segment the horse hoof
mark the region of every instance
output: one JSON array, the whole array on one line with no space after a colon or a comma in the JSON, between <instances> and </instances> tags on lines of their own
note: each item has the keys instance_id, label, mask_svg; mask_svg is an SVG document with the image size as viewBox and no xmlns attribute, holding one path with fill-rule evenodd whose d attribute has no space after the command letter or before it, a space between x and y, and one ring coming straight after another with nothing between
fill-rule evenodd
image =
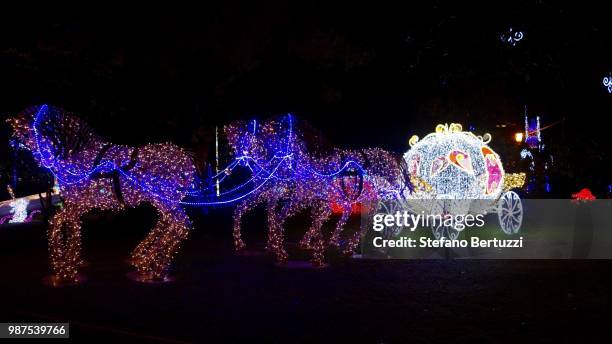
<instances>
[{"instance_id":1,"label":"horse hoof","mask_svg":"<svg viewBox=\"0 0 612 344\"><path fill-rule=\"evenodd\" d=\"M41 280L42 284L51 287L66 287L79 285L85 282L86 278L84 275L78 274L73 278L65 278L54 274L43 277Z\"/></svg>"},{"instance_id":2,"label":"horse hoof","mask_svg":"<svg viewBox=\"0 0 612 344\"><path fill-rule=\"evenodd\" d=\"M298 245L300 249L307 250L311 250L312 248L313 247L309 244L311 243L301 242L300 241L299 245Z\"/></svg>"},{"instance_id":3,"label":"horse hoof","mask_svg":"<svg viewBox=\"0 0 612 344\"><path fill-rule=\"evenodd\" d=\"M246 244L243 242L237 242L234 244L234 248L236 252L239 252L245 249L246 248Z\"/></svg>"},{"instance_id":4,"label":"horse hoof","mask_svg":"<svg viewBox=\"0 0 612 344\"><path fill-rule=\"evenodd\" d=\"M311 261L313 268L317 269L321 269L326 268L330 265L328 264L327 264L322 261L317 260L315 261Z\"/></svg>"},{"instance_id":5,"label":"horse hoof","mask_svg":"<svg viewBox=\"0 0 612 344\"><path fill-rule=\"evenodd\" d=\"M168 275L161 276L157 277L151 273L143 273L135 271L129 273L126 275L130 280L135 281L140 283L155 284L160 284L167 283L175 281L175 277Z\"/></svg>"},{"instance_id":6,"label":"horse hoof","mask_svg":"<svg viewBox=\"0 0 612 344\"><path fill-rule=\"evenodd\" d=\"M280 256L282 257L277 257L275 264L275 266L280 267L286 267L288 266L290 261L288 259L286 256Z\"/></svg>"}]
</instances>

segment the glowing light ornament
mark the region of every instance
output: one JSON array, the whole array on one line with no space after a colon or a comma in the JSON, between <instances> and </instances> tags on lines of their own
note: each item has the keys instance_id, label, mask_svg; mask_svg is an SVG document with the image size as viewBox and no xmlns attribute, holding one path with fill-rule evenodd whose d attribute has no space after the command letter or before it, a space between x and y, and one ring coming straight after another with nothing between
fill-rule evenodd
<instances>
[{"instance_id":1,"label":"glowing light ornament","mask_svg":"<svg viewBox=\"0 0 612 344\"><path fill-rule=\"evenodd\" d=\"M502 42L514 47L519 42L524 38L524 33L521 31L516 31L515 32L513 28L510 28L507 33L504 33L500 35L500 39Z\"/></svg>"},{"instance_id":2,"label":"glowing light ornament","mask_svg":"<svg viewBox=\"0 0 612 344\"><path fill-rule=\"evenodd\" d=\"M43 105L31 107L9 121L13 130L13 137L33 153L35 159L54 174L58 182L64 205L51 219L48 234L50 260L53 273L49 281L53 285L77 283L83 279L78 272L81 263L81 215L93 209L98 209L118 211L146 202L154 206L158 212L159 218L154 228L132 253L132 264L138 272L139 281L160 281L166 279L168 269L181 243L188 236L190 221L179 203L193 183L196 171L189 155L178 147L169 143L131 147L112 144L99 137L84 122L73 115L58 108Z\"/></svg>"},{"instance_id":3,"label":"glowing light ornament","mask_svg":"<svg viewBox=\"0 0 612 344\"><path fill-rule=\"evenodd\" d=\"M611 93L612 93L612 75L610 75L608 76L603 78L603 86L606 87L608 92Z\"/></svg>"}]
</instances>

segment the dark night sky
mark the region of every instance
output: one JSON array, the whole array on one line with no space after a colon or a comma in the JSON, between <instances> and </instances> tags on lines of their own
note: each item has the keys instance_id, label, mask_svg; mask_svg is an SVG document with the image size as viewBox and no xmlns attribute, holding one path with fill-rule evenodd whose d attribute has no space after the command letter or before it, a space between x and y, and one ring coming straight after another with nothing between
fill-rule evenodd
<instances>
[{"instance_id":1,"label":"dark night sky","mask_svg":"<svg viewBox=\"0 0 612 344\"><path fill-rule=\"evenodd\" d=\"M611 114L612 97L603 87L602 78L612 71L610 11L582 3L569 7L553 1L513 1L486 5L433 2L392 7L320 4L295 6L275 3L217 5L196 10L180 9L169 11L75 15L4 14L0 24L0 67L3 91L0 95L0 112L3 116L43 102L62 106L86 118L99 131L118 143L139 143L170 140L189 147L197 127L207 128L239 118L263 117L289 112L306 119L325 133L332 142L344 146L379 146L399 152L407 150L407 140L414 132L420 136L432 131L436 123L453 121L475 126L477 132L494 131L495 123L521 123L525 104L531 113L541 115L544 123L560 123L542 132L550 145L561 151L564 172L578 186L589 182L597 189L610 182L610 148L607 125L598 124ZM512 27L525 32L525 39L513 48L500 42L499 35ZM511 138L493 136L493 148L504 144Z\"/></svg>"}]
</instances>

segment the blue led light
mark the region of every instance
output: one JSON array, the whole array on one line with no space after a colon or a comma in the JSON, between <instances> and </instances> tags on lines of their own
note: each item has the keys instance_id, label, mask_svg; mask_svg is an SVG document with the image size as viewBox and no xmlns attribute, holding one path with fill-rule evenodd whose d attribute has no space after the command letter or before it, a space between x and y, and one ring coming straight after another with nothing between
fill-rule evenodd
<instances>
[{"instance_id":1,"label":"blue led light","mask_svg":"<svg viewBox=\"0 0 612 344\"><path fill-rule=\"evenodd\" d=\"M368 175L361 165L353 160L346 161L341 168L330 172L322 172L301 160L297 162L293 146L294 136L292 115L288 114L287 118L288 126L286 138L282 147L276 147L271 158L267 160L258 161L258 157L246 153L238 156L222 170L204 182L209 186L194 188L186 191L188 198L202 198L206 200L198 201L179 201L180 204L195 206L205 206L226 205L243 199L253 194L266 185L272 179L287 181L303 178L333 178L349 170L356 169L363 175ZM159 191L167 188L154 176L147 180L140 181L131 173L111 161L104 161L86 171L82 171L76 166L58 164L54 153L48 143L42 139L39 130L43 115L47 113L48 105L44 105L39 108L34 119L33 127L36 150L35 154L40 157L41 164L50 171L57 178L59 185L72 185L85 181L98 172L118 171L123 177L135 186L163 200L173 203L177 201L169 198ZM211 191L215 182L222 183L238 166L246 166L252 173L250 178L236 186L217 195ZM248 140L255 140L257 133L257 121L253 119L251 136L244 136L245 146L248 146ZM268 147L273 147L277 143L272 140L263 144ZM294 170L293 166L300 166L299 172ZM249 189L245 189L250 185L254 186Z\"/></svg>"}]
</instances>

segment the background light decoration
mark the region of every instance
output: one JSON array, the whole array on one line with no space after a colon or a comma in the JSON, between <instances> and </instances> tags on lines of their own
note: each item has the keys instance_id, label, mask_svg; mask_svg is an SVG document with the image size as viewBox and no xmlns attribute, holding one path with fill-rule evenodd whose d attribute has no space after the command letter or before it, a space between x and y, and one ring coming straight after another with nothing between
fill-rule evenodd
<instances>
[{"instance_id":1,"label":"background light decoration","mask_svg":"<svg viewBox=\"0 0 612 344\"><path fill-rule=\"evenodd\" d=\"M505 174L499 156L487 145L491 139L490 135L477 136L470 132L463 131L461 125L455 123L448 125L438 125L435 132L427 135L422 140L412 139L410 150L403 156L408 166L410 175L420 177L431 187L438 198L459 199L494 199L498 197L502 189Z\"/></svg>"},{"instance_id":2,"label":"background light decoration","mask_svg":"<svg viewBox=\"0 0 612 344\"><path fill-rule=\"evenodd\" d=\"M550 167L554 164L554 159L553 155L546 151L546 147L542 137L542 130L552 127L558 122L541 127L540 116L530 117L525 106L524 114L525 136L525 146L520 153L521 159L528 160L529 168L529 176L527 184L526 192L530 194L542 192L550 193L552 190L552 186L548 172Z\"/></svg>"},{"instance_id":3,"label":"background light decoration","mask_svg":"<svg viewBox=\"0 0 612 344\"><path fill-rule=\"evenodd\" d=\"M85 123L66 111L51 106L43 105L29 108L16 117L8 120L13 130L13 137L31 151L38 163L50 170L57 179L64 205L51 219L48 231L49 250L54 283L72 283L80 281L78 270L82 262L80 241L81 215L93 209L106 209L117 211L146 202L152 204L157 210L159 217L154 228L133 252L131 261L143 280L157 280L164 279L170 264L181 243L188 235L190 222L179 202L184 197L189 186L193 184L196 170L188 154L180 148L170 143L152 144L136 147L117 145L105 141L93 132Z\"/></svg>"},{"instance_id":4,"label":"background light decoration","mask_svg":"<svg viewBox=\"0 0 612 344\"><path fill-rule=\"evenodd\" d=\"M524 148L523 148L520 153L521 159L531 158L533 161L533 155L528 149Z\"/></svg>"},{"instance_id":5,"label":"background light decoration","mask_svg":"<svg viewBox=\"0 0 612 344\"><path fill-rule=\"evenodd\" d=\"M612 75L610 75L608 76L603 78L603 86L606 87L608 92L611 93L612 93Z\"/></svg>"},{"instance_id":6,"label":"background light decoration","mask_svg":"<svg viewBox=\"0 0 612 344\"><path fill-rule=\"evenodd\" d=\"M525 143L531 148L536 148L541 151L542 147L541 144L542 140L541 135L540 119L539 115L534 118L529 118L527 114L527 110L525 108L525 114L524 118L525 124Z\"/></svg>"},{"instance_id":7,"label":"background light decoration","mask_svg":"<svg viewBox=\"0 0 612 344\"><path fill-rule=\"evenodd\" d=\"M514 47L519 42L524 38L524 33L521 31L516 31L512 28L510 28L507 32L500 35L500 39L502 42Z\"/></svg>"},{"instance_id":8,"label":"background light decoration","mask_svg":"<svg viewBox=\"0 0 612 344\"><path fill-rule=\"evenodd\" d=\"M523 137L524 137L522 132L516 132L514 136L515 142L519 143L523 141Z\"/></svg>"},{"instance_id":9,"label":"background light decoration","mask_svg":"<svg viewBox=\"0 0 612 344\"><path fill-rule=\"evenodd\" d=\"M14 199L10 204L11 208L12 217L9 221L9 223L21 223L25 222L26 218L28 217L27 208L28 204L28 200L24 198Z\"/></svg>"},{"instance_id":10,"label":"background light decoration","mask_svg":"<svg viewBox=\"0 0 612 344\"><path fill-rule=\"evenodd\" d=\"M584 188L579 191L575 193L572 194L572 198L574 202L578 203L585 202L589 202L595 200L596 198L592 193L590 189L586 188Z\"/></svg>"},{"instance_id":11,"label":"background light decoration","mask_svg":"<svg viewBox=\"0 0 612 344\"><path fill-rule=\"evenodd\" d=\"M15 193L10 185L7 185L7 190L11 198L11 202L8 204L11 209L9 214L5 215L0 218L0 224L9 223L25 223L30 222L35 215L41 212L38 210L34 210L28 214L27 209L29 204L29 200L27 197L17 198L15 197Z\"/></svg>"},{"instance_id":12,"label":"background light decoration","mask_svg":"<svg viewBox=\"0 0 612 344\"><path fill-rule=\"evenodd\" d=\"M523 172L519 172L521 173L506 173L504 177L503 186L503 190L509 190L523 187L525 183L526 178L526 174Z\"/></svg>"},{"instance_id":13,"label":"background light decoration","mask_svg":"<svg viewBox=\"0 0 612 344\"><path fill-rule=\"evenodd\" d=\"M237 205L234 215L234 239L236 250L245 248L240 232L242 216L260 203L266 204L268 223L268 247L275 255L279 263L285 262L288 257L284 248L283 225L286 219L303 209L311 208L312 224L299 244L303 247L313 249L312 263L316 266L322 266L325 246L321 227L331 214L331 207L334 203L342 208L342 215L329 239L330 246L340 246L340 236L355 204L396 196L403 189L401 158L381 149L343 150L334 148L326 149L319 144L320 140L319 134L304 122L298 122L292 115L276 118L260 122L235 122L225 127L225 132L236 160L243 166L251 170L254 193ZM345 253L351 253L359 242L363 228L350 238L344 248Z\"/></svg>"}]
</instances>

